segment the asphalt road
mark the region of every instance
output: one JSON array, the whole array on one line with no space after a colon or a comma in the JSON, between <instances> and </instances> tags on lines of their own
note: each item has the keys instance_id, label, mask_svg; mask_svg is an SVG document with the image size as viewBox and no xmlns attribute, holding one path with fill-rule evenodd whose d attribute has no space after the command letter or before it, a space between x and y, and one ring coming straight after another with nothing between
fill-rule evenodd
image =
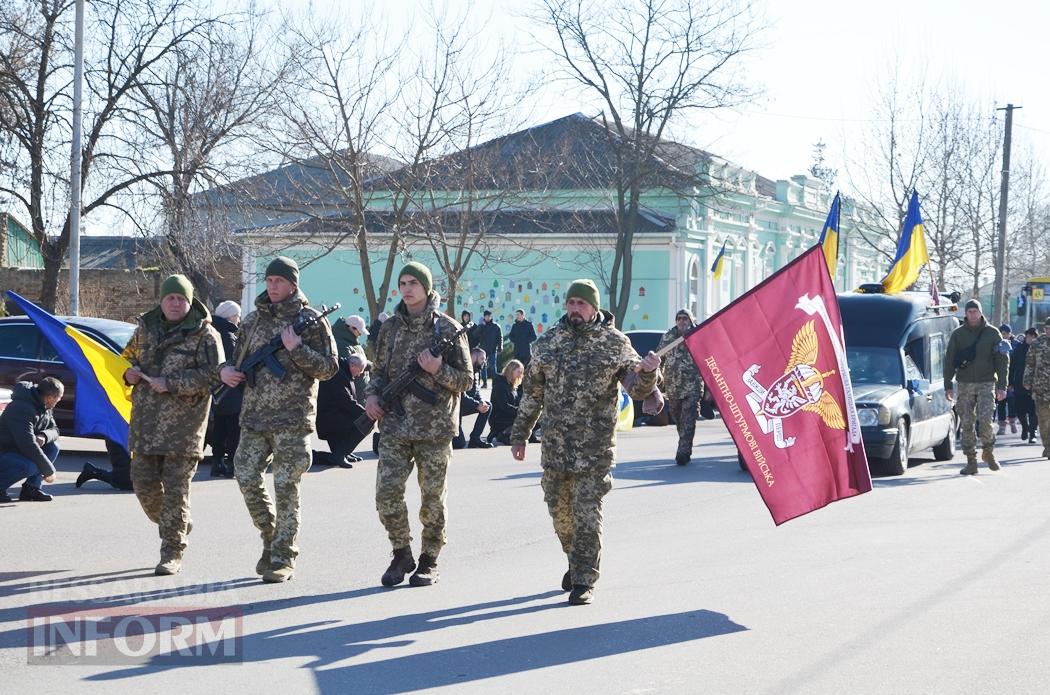
<instances>
[{"instance_id":1,"label":"asphalt road","mask_svg":"<svg viewBox=\"0 0 1050 695\"><path fill-rule=\"evenodd\" d=\"M565 565L539 490L538 446L530 446L526 463L514 463L508 449L456 451L450 473L448 545L441 557L442 582L432 587L384 589L378 585L390 551L373 507L375 461L371 456L352 470L313 470L304 477L301 554L295 579L284 585L263 585L252 571L261 546L234 481L198 474L191 494L195 527L180 575L153 577L160 542L132 494L115 492L95 482L78 491L72 485L84 460L84 440L65 440L54 502L0 504L0 692L214 692L223 687L241 692L358 693L411 691L585 693L1045 693L1050 682L1050 462L1038 457L1041 448L1007 434L998 444L1004 470L970 477L956 475L963 463L921 459L901 478L877 478L872 493L843 501L775 528L748 475L740 471L720 421L698 423L696 457L686 468L673 465L674 433L670 428L643 428L621 435L615 488L607 499L603 573L594 605L570 608L558 586ZM40 642L26 627L28 616L69 607L126 615L223 610L242 617L234 663L190 657L179 663L84 656L65 666L33 651ZM410 509L418 509L418 495L410 482Z\"/></svg>"}]
</instances>

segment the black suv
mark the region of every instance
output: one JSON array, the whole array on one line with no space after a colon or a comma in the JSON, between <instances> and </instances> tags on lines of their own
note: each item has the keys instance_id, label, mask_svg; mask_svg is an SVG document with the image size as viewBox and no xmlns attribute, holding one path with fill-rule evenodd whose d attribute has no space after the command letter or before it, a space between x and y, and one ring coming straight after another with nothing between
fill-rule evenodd
<instances>
[{"instance_id":1,"label":"black suv","mask_svg":"<svg viewBox=\"0 0 1050 695\"><path fill-rule=\"evenodd\" d=\"M870 463L881 464L887 473L900 476L907 471L909 455L931 448L935 459L940 461L953 459L955 451L956 416L945 396L943 377L943 359L950 334L959 324L956 305L934 304L929 293L905 292L892 295L851 293L838 295L844 331L847 359L866 452Z\"/></svg>"},{"instance_id":2,"label":"black suv","mask_svg":"<svg viewBox=\"0 0 1050 695\"><path fill-rule=\"evenodd\" d=\"M73 430L73 411L76 388L76 378L59 357L49 341L45 339L35 324L26 316L0 318L0 387L11 389L18 381L28 381L36 383L46 376L55 376L65 385L65 395L54 411L56 422L62 432L70 434ZM106 319L82 317L58 317L68 323L119 355L130 339L135 329L135 324Z\"/></svg>"}]
</instances>

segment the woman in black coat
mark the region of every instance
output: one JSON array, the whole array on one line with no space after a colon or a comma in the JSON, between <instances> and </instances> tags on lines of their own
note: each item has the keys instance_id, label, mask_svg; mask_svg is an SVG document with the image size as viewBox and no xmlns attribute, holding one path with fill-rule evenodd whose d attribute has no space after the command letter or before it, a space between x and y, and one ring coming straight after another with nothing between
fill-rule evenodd
<instances>
[{"instance_id":1,"label":"woman in black coat","mask_svg":"<svg viewBox=\"0 0 1050 695\"><path fill-rule=\"evenodd\" d=\"M222 389L226 393L212 408L213 419L210 437L208 441L212 449L212 457L211 476L234 477L233 459L239 444L240 433L239 416L242 405L244 384L232 389ZM241 316L240 306L235 302L227 300L215 307L212 324L219 334L222 341L225 355L230 359L237 359L237 332Z\"/></svg>"},{"instance_id":2,"label":"woman in black coat","mask_svg":"<svg viewBox=\"0 0 1050 695\"><path fill-rule=\"evenodd\" d=\"M519 360L513 359L506 364L501 374L494 376L489 421L490 428L489 441L493 444L497 443L510 444L511 427L517 415L519 405L522 395L522 385L524 366Z\"/></svg>"}]
</instances>

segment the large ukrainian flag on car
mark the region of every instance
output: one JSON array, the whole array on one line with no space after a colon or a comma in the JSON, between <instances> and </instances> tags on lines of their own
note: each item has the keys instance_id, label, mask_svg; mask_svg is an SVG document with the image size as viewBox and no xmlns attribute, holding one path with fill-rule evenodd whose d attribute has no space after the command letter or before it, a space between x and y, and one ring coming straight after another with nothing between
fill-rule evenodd
<instances>
[{"instance_id":1,"label":"large ukrainian flag on car","mask_svg":"<svg viewBox=\"0 0 1050 695\"><path fill-rule=\"evenodd\" d=\"M74 405L75 435L99 435L118 443L128 449L128 426L131 410L131 388L124 382L123 374L131 365L128 361L80 331L8 289L7 295L21 307L51 344L59 356L76 376L76 395Z\"/></svg>"},{"instance_id":2,"label":"large ukrainian flag on car","mask_svg":"<svg viewBox=\"0 0 1050 695\"><path fill-rule=\"evenodd\" d=\"M917 192L913 191L909 204L895 258L882 284L886 294L898 293L908 288L917 281L922 266L930 261L926 244L924 227L920 212Z\"/></svg>"}]
</instances>

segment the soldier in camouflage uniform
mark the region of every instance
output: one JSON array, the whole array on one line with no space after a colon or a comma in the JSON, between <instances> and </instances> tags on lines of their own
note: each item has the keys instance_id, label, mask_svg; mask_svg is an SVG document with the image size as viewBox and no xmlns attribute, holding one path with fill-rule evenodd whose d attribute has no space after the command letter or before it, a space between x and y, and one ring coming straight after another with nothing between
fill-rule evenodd
<instances>
[{"instance_id":1,"label":"soldier in camouflage uniform","mask_svg":"<svg viewBox=\"0 0 1050 695\"><path fill-rule=\"evenodd\" d=\"M238 352L221 370L220 377L227 386L234 387L245 381L246 376L236 368L246 356L261 348L275 336L280 334L284 348L275 355L286 371L280 379L264 366L255 371L255 385L245 389L240 417L241 439L234 460L234 472L254 524L261 532L263 551L255 570L268 583L284 582L292 578L298 551L296 543L300 522L300 480L311 464L310 436L314 428L318 382L332 377L338 369L335 345L329 323L323 319L298 336L292 328L303 312L313 312L306 297L299 289L299 268L293 259L278 256L266 268L266 290L255 299L256 309L245 318L238 330ZM264 474L272 461L276 506L265 489Z\"/></svg>"},{"instance_id":2,"label":"soldier in camouflage uniform","mask_svg":"<svg viewBox=\"0 0 1050 695\"><path fill-rule=\"evenodd\" d=\"M448 336L459 330L459 324L447 315L438 311L439 297L432 289L432 274L422 263L410 262L399 273L399 289L402 299L392 316L382 324L377 337L373 377L367 389L366 411L374 420L382 419L382 435L379 442L376 489L377 510L393 547L393 559L381 579L383 586L394 586L403 582L405 574L414 571L409 580L412 586L431 585L439 580L437 558L446 541L446 475L452 452L452 440L458 431L460 395L474 382L466 335L461 335L452 354L445 358L432 356L428 350L438 335ZM417 385L431 392L437 400L431 405L412 392L405 393L398 404L381 402L379 396L385 386L414 362L423 368L416 380ZM414 465L417 469L421 498L422 547L417 568L412 552L405 487Z\"/></svg>"},{"instance_id":3,"label":"soldier in camouflage uniform","mask_svg":"<svg viewBox=\"0 0 1050 695\"><path fill-rule=\"evenodd\" d=\"M1034 399L1038 425L1043 445L1043 456L1050 459L1050 319L1046 319L1044 330L1044 335L1039 336L1029 348L1025 361L1025 367L1023 377L1023 386L1031 392L1031 397Z\"/></svg>"},{"instance_id":4,"label":"soldier in camouflage uniform","mask_svg":"<svg viewBox=\"0 0 1050 695\"><path fill-rule=\"evenodd\" d=\"M630 397L642 401L652 393L658 380L660 360L653 352L641 360L624 334L612 328L612 315L600 309L600 295L593 280L575 280L566 293L566 314L534 343L531 362L525 374L524 392L511 434L512 454L516 460L524 460L526 444L543 410L545 415L541 449L542 489L557 535L568 558L569 570L562 579L562 590L570 591L569 604L590 604L599 574L602 533L602 500L611 488L615 453L615 427L617 422L620 380L631 371L638 371L630 390Z\"/></svg>"},{"instance_id":5,"label":"soldier in camouflage uniform","mask_svg":"<svg viewBox=\"0 0 1050 695\"><path fill-rule=\"evenodd\" d=\"M965 304L966 321L951 333L948 343L944 363L945 396L950 401L956 400L956 408L960 421L962 446L968 462L959 474L977 475L975 423L979 428L982 450L982 461L993 471L999 471L1000 465L994 457L995 431L993 425L996 401L1006 397L1009 362L1009 355L1000 350L1001 336L997 329L987 324L979 301L972 299ZM958 382L958 396L957 401L952 386L953 379Z\"/></svg>"},{"instance_id":6,"label":"soldier in camouflage uniform","mask_svg":"<svg viewBox=\"0 0 1050 695\"><path fill-rule=\"evenodd\" d=\"M676 423L679 438L675 460L678 465L686 465L690 461L699 403L703 393L703 384L698 370L684 342L663 357L661 369L663 375L662 388L668 400L669 411ZM695 324L692 314L688 309L680 309L675 316L676 325L665 333L658 346L657 352L689 331Z\"/></svg>"},{"instance_id":7,"label":"soldier in camouflage uniform","mask_svg":"<svg viewBox=\"0 0 1050 695\"><path fill-rule=\"evenodd\" d=\"M190 482L201 458L211 401L210 390L216 370L224 359L221 337L211 325L211 317L206 307L194 297L192 283L183 275L172 275L162 283L160 306L140 316L137 327L122 355L133 365L123 373L125 381L133 386L131 418L129 428L129 449L133 457L131 476L134 491L147 517L158 525L161 542L161 559L155 570L156 575L171 575L180 571L187 535L192 527L190 519Z\"/></svg>"}]
</instances>

